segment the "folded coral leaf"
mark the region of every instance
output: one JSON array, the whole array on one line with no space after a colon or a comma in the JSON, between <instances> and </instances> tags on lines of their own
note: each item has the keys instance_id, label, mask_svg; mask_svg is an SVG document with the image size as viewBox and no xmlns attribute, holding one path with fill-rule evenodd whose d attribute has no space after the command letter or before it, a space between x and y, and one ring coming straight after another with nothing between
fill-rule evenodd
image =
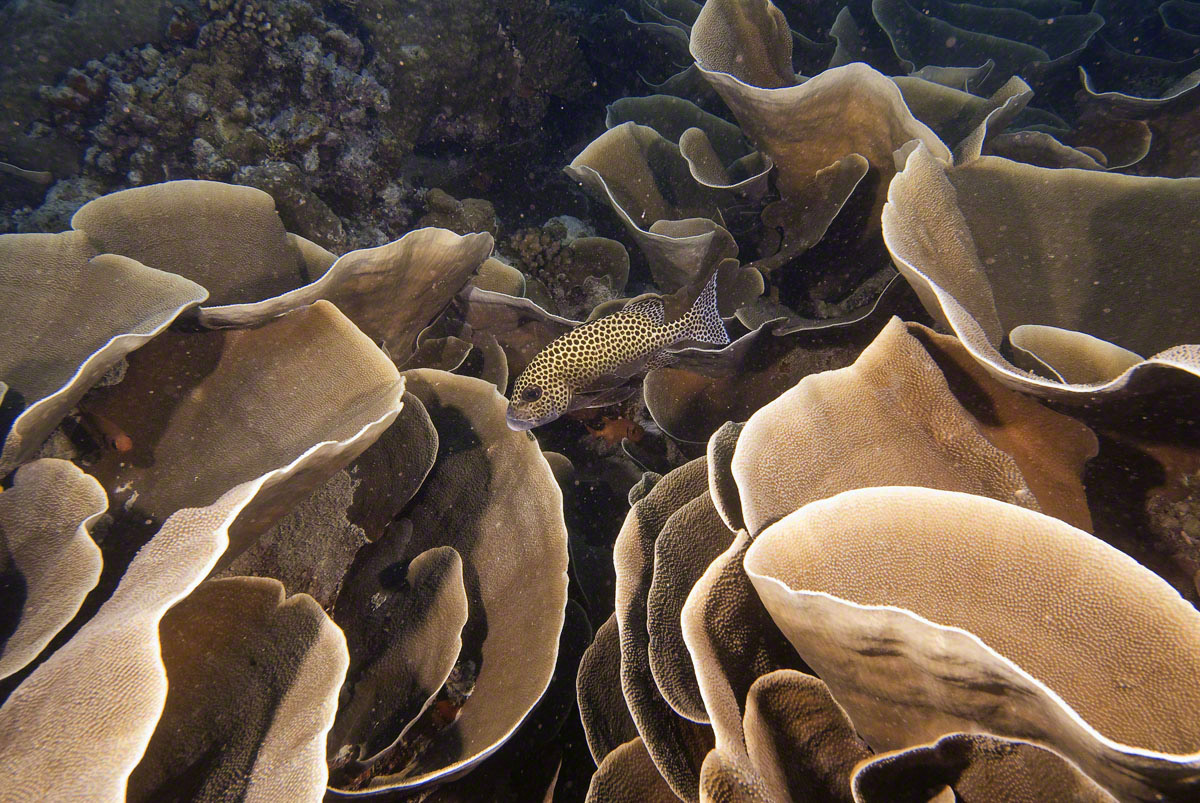
<instances>
[{"instance_id":1,"label":"folded coral leaf","mask_svg":"<svg viewBox=\"0 0 1200 803\"><path fill-rule=\"evenodd\" d=\"M7 677L33 660L52 638L75 615L90 590L98 583L101 567L101 555L89 532L107 508L107 498L98 482L67 461L47 458L30 462L16 471L14 485L0 496L0 553L4 562L3 583L9 590L5 602L18 601L18 607L4 606L5 618L12 623L0 629L0 677Z\"/></svg>"},{"instance_id":2,"label":"folded coral leaf","mask_svg":"<svg viewBox=\"0 0 1200 803\"><path fill-rule=\"evenodd\" d=\"M883 215L883 236L896 264L933 315L947 322L975 358L1002 383L1039 396L1080 402L1142 391L1200 375L1200 359L1193 348L1168 352L1176 346L1200 343L1200 285L1195 281L1194 254L1200 251L1200 178L1149 178L1088 170L1040 168L986 155L952 168L922 145L912 152L890 187ZM1037 360L1014 366L1000 351L1005 335ZM1052 379L1024 370L1035 365Z\"/></svg>"},{"instance_id":3,"label":"folded coral leaf","mask_svg":"<svg viewBox=\"0 0 1200 803\"><path fill-rule=\"evenodd\" d=\"M159 630L169 689L161 718L141 761L130 776L128 801L151 801L187 798L196 800L237 798L248 801L319 801L324 797L327 772L324 758L326 735L333 720L348 661L345 636L308 594L287 595L281 583L271 578L233 577L205 582L164 615Z\"/></svg>"},{"instance_id":4,"label":"folded coral leaf","mask_svg":"<svg viewBox=\"0 0 1200 803\"><path fill-rule=\"evenodd\" d=\"M1033 740L1063 755L1118 798L1133 800L1194 800L1200 784L1200 725L1193 714L1200 703L1195 678L1200 676L1200 614L1161 579L1112 547L1054 518L985 497L923 488L887 487L855 490L805 506L764 531L746 553L745 569L772 617L850 715L856 730L877 750L894 750L931 741L948 732L969 731Z\"/></svg>"},{"instance_id":5,"label":"folded coral leaf","mask_svg":"<svg viewBox=\"0 0 1200 803\"><path fill-rule=\"evenodd\" d=\"M6 346L0 353L0 379L23 397L25 405L7 434L0 458L0 476L7 473L31 454L80 398L120 359L158 335L185 310L206 299L207 291L196 283L116 254L98 254L92 243L80 231L57 234L18 234L0 236L0 316Z\"/></svg>"}]
</instances>

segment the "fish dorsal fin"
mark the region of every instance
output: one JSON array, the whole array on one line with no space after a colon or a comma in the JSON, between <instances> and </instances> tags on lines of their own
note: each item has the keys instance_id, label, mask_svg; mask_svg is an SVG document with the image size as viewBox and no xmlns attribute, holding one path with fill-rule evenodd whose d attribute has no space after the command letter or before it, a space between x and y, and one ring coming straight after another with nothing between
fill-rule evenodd
<instances>
[{"instance_id":1,"label":"fish dorsal fin","mask_svg":"<svg viewBox=\"0 0 1200 803\"><path fill-rule=\"evenodd\" d=\"M635 298L623 307L622 312L640 316L645 318L655 325L661 326L665 324L665 313L662 299L654 295L650 295L642 297Z\"/></svg>"},{"instance_id":2,"label":"fish dorsal fin","mask_svg":"<svg viewBox=\"0 0 1200 803\"><path fill-rule=\"evenodd\" d=\"M585 322L589 322L615 313L621 310L626 304L627 299L615 299L603 302L594 307L586 318Z\"/></svg>"}]
</instances>

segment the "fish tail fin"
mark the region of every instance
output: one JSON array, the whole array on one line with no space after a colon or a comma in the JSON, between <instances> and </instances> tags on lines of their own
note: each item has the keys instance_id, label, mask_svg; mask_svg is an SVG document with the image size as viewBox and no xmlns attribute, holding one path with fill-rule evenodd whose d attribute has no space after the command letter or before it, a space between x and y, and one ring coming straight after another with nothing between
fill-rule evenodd
<instances>
[{"instance_id":1,"label":"fish tail fin","mask_svg":"<svg viewBox=\"0 0 1200 803\"><path fill-rule=\"evenodd\" d=\"M713 270L707 282L697 298L688 314L689 322L686 337L701 342L722 345L729 343L729 337L719 313L717 302L717 270Z\"/></svg>"}]
</instances>

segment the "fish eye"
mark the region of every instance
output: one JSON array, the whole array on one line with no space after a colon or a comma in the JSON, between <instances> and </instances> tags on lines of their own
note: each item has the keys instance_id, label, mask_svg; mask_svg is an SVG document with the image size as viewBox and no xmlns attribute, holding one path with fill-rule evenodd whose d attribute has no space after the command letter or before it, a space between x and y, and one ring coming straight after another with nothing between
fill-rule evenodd
<instances>
[{"instance_id":1,"label":"fish eye","mask_svg":"<svg viewBox=\"0 0 1200 803\"><path fill-rule=\"evenodd\" d=\"M541 398L543 391L541 387L535 385L527 387L521 394L522 400L526 402L532 402Z\"/></svg>"}]
</instances>

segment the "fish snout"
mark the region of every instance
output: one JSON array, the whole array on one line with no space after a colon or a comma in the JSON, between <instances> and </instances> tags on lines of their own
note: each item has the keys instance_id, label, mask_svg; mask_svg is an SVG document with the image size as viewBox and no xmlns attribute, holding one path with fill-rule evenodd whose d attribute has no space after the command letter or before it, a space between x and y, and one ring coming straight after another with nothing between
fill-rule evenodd
<instances>
[{"instance_id":1,"label":"fish snout","mask_svg":"<svg viewBox=\"0 0 1200 803\"><path fill-rule=\"evenodd\" d=\"M509 428L516 431L525 431L530 430L537 426L539 422L524 419L519 416L514 409L510 406L506 412L506 422Z\"/></svg>"}]
</instances>

